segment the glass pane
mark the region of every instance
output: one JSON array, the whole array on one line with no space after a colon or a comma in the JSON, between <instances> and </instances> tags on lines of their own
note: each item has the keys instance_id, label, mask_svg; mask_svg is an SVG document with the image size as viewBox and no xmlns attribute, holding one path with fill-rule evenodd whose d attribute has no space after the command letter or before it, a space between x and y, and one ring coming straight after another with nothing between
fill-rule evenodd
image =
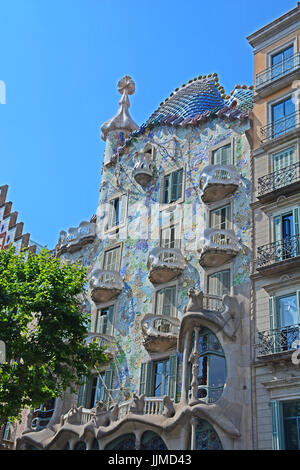
<instances>
[{"instance_id":1,"label":"glass pane","mask_svg":"<svg viewBox=\"0 0 300 470\"><path fill-rule=\"evenodd\" d=\"M294 325L298 323L298 310L296 294L294 294L289 296L283 297L278 299L278 303L280 320L280 326L283 327L291 325Z\"/></svg>"},{"instance_id":2,"label":"glass pane","mask_svg":"<svg viewBox=\"0 0 300 470\"><path fill-rule=\"evenodd\" d=\"M300 417L300 400L297 400L293 401L283 402L283 412L284 418L295 417Z\"/></svg>"},{"instance_id":3,"label":"glass pane","mask_svg":"<svg viewBox=\"0 0 300 470\"><path fill-rule=\"evenodd\" d=\"M204 420L199 420L196 430L196 450L218 450L222 449L221 443L217 434L213 428L209 423Z\"/></svg>"},{"instance_id":4,"label":"glass pane","mask_svg":"<svg viewBox=\"0 0 300 470\"><path fill-rule=\"evenodd\" d=\"M169 365L169 361L161 361L155 363L155 370L154 391L154 396L160 397L168 394L168 385Z\"/></svg>"},{"instance_id":5,"label":"glass pane","mask_svg":"<svg viewBox=\"0 0 300 470\"><path fill-rule=\"evenodd\" d=\"M224 385L226 378L225 358L215 355L211 355L210 358L209 369L210 373L209 378L209 385L212 387L219 387Z\"/></svg>"},{"instance_id":6,"label":"glass pane","mask_svg":"<svg viewBox=\"0 0 300 470\"><path fill-rule=\"evenodd\" d=\"M285 449L288 450L299 450L300 448L299 436L298 433L299 419L293 419L289 418L284 420L285 442Z\"/></svg>"}]
</instances>

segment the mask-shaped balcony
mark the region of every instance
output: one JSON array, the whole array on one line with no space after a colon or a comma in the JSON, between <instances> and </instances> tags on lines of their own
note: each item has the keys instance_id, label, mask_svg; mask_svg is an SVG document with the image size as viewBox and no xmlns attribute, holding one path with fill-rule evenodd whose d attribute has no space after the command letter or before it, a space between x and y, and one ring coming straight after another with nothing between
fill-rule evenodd
<instances>
[{"instance_id":1,"label":"mask-shaped balcony","mask_svg":"<svg viewBox=\"0 0 300 470\"><path fill-rule=\"evenodd\" d=\"M209 165L204 168L201 174L200 179L200 188L202 192L202 197L203 202L208 203L219 201L231 195L236 191L239 186L240 182L240 175L234 165Z\"/></svg>"},{"instance_id":2,"label":"mask-shaped balcony","mask_svg":"<svg viewBox=\"0 0 300 470\"><path fill-rule=\"evenodd\" d=\"M61 231L58 243L56 249L58 255L59 255L65 252L74 252L80 249L85 245L92 242L95 238L96 234L96 224L84 221L80 223L79 227L73 227L69 228L67 232L65 231Z\"/></svg>"},{"instance_id":3,"label":"mask-shaped balcony","mask_svg":"<svg viewBox=\"0 0 300 470\"><path fill-rule=\"evenodd\" d=\"M144 345L147 350L153 352L164 352L176 347L180 324L180 320L176 318L172 317L158 315L154 315L148 314L143 319L141 323L144 340Z\"/></svg>"},{"instance_id":4,"label":"mask-shaped balcony","mask_svg":"<svg viewBox=\"0 0 300 470\"><path fill-rule=\"evenodd\" d=\"M142 153L137 154L137 160L134 166L133 172L133 176L137 183L143 187L147 186L149 183L153 176L154 167L152 158L150 153L146 152Z\"/></svg>"},{"instance_id":5,"label":"mask-shaped balcony","mask_svg":"<svg viewBox=\"0 0 300 470\"><path fill-rule=\"evenodd\" d=\"M98 331L89 331L86 340L87 344L88 343L95 341L97 342L100 347L105 347L105 351L104 351L108 356L109 360L111 360L116 356L118 349L115 337L109 334L105 334Z\"/></svg>"},{"instance_id":6,"label":"mask-shaped balcony","mask_svg":"<svg viewBox=\"0 0 300 470\"><path fill-rule=\"evenodd\" d=\"M100 269L95 269L91 274L90 284L91 292L91 296L94 302L99 303L104 303L116 298L121 292L123 288L123 281L120 275L117 271L104 270Z\"/></svg>"},{"instance_id":7,"label":"mask-shaped balcony","mask_svg":"<svg viewBox=\"0 0 300 470\"><path fill-rule=\"evenodd\" d=\"M166 248L156 247L151 251L149 255L148 262L149 278L152 283L158 284L162 283L166 283L177 278L181 275L185 268L185 260L180 250L176 248Z\"/></svg>"},{"instance_id":8,"label":"mask-shaped balcony","mask_svg":"<svg viewBox=\"0 0 300 470\"><path fill-rule=\"evenodd\" d=\"M239 242L233 230L226 230L209 228L204 230L204 236L200 243L199 252L200 250L200 257L199 262L202 267L215 267L223 265L237 255L241 249Z\"/></svg>"}]
</instances>

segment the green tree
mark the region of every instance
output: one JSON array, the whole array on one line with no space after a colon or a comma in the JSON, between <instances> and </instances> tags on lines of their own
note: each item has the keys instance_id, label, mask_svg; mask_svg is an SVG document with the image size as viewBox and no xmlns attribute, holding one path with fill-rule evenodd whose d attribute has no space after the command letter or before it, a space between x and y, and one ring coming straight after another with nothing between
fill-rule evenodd
<instances>
[{"instance_id":1,"label":"green tree","mask_svg":"<svg viewBox=\"0 0 300 470\"><path fill-rule=\"evenodd\" d=\"M82 300L85 293L86 269L77 263L69 264L52 256L50 252L45 249L37 255L26 252L16 255L13 248L0 251L0 339L6 344L6 362L0 366L0 426L6 419L13 420L19 418L22 410L26 407L37 407L51 398L61 396L68 387L73 393L82 376L89 377L92 369L107 361L107 356L102 348L95 342L87 344L85 340L89 318L81 309Z\"/></svg>"}]
</instances>

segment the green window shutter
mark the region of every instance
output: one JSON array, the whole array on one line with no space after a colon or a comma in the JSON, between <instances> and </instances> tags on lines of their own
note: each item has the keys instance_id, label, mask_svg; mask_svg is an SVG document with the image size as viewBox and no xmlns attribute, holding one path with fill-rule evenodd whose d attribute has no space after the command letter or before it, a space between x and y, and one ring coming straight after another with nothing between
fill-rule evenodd
<instances>
[{"instance_id":1,"label":"green window shutter","mask_svg":"<svg viewBox=\"0 0 300 470\"><path fill-rule=\"evenodd\" d=\"M297 294L297 299L298 315L298 323L300 323L300 290L298 290L296 294Z\"/></svg>"},{"instance_id":2,"label":"green window shutter","mask_svg":"<svg viewBox=\"0 0 300 470\"><path fill-rule=\"evenodd\" d=\"M103 400L105 403L109 403L110 401L110 395L112 394L111 389L112 389L113 377L113 370L109 369L108 368L105 372L104 384L105 384L103 396ZM107 390L108 388L109 392Z\"/></svg>"},{"instance_id":3,"label":"green window shutter","mask_svg":"<svg viewBox=\"0 0 300 470\"><path fill-rule=\"evenodd\" d=\"M170 189L171 183L170 179L171 175L168 175L164 177L164 185L163 202L165 203L169 203L170 201Z\"/></svg>"},{"instance_id":4,"label":"green window shutter","mask_svg":"<svg viewBox=\"0 0 300 470\"><path fill-rule=\"evenodd\" d=\"M139 395L144 394L147 396L153 396L153 392L154 386L153 382L154 380L154 365L153 361L148 361L150 362L142 363L141 368L140 382Z\"/></svg>"},{"instance_id":5,"label":"green window shutter","mask_svg":"<svg viewBox=\"0 0 300 470\"><path fill-rule=\"evenodd\" d=\"M270 324L270 330L272 330L276 328L276 314L275 310L276 306L276 298L274 297L270 297L269 300L269 306Z\"/></svg>"},{"instance_id":6,"label":"green window shutter","mask_svg":"<svg viewBox=\"0 0 300 470\"><path fill-rule=\"evenodd\" d=\"M280 401L276 400L272 400L270 403L271 407L272 423L272 446L273 450L284 450L284 432L283 428L282 409L282 404Z\"/></svg>"},{"instance_id":7,"label":"green window shutter","mask_svg":"<svg viewBox=\"0 0 300 470\"><path fill-rule=\"evenodd\" d=\"M142 363L141 366L140 380L139 395L144 394L146 394L146 375L147 363Z\"/></svg>"},{"instance_id":8,"label":"green window shutter","mask_svg":"<svg viewBox=\"0 0 300 470\"><path fill-rule=\"evenodd\" d=\"M89 379L88 379L86 383L84 392L83 405L85 408L89 408L90 406L91 397L92 389L92 383L93 379L91 378Z\"/></svg>"},{"instance_id":9,"label":"green window shutter","mask_svg":"<svg viewBox=\"0 0 300 470\"><path fill-rule=\"evenodd\" d=\"M176 316L176 307L175 303L176 297L176 288L177 287L174 286L170 287L166 287L164 290L163 301L163 305L162 314L166 316Z\"/></svg>"},{"instance_id":10,"label":"green window shutter","mask_svg":"<svg viewBox=\"0 0 300 470\"><path fill-rule=\"evenodd\" d=\"M299 221L299 209L298 207L293 210L294 229L294 234L296 237L299 236L300 232ZM300 253L300 240L297 238L295 238L295 256L298 256Z\"/></svg>"},{"instance_id":11,"label":"green window shutter","mask_svg":"<svg viewBox=\"0 0 300 470\"><path fill-rule=\"evenodd\" d=\"M176 396L177 373L177 355L175 354L176 355L171 355L169 359L169 373L168 390L168 394L170 398L175 400Z\"/></svg>"}]
</instances>

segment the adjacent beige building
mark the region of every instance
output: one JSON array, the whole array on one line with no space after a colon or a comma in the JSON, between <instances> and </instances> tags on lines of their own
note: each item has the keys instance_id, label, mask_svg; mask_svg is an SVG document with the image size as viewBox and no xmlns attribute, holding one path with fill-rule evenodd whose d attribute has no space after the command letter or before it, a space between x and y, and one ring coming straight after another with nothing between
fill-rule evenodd
<instances>
[{"instance_id":1,"label":"adjacent beige building","mask_svg":"<svg viewBox=\"0 0 300 470\"><path fill-rule=\"evenodd\" d=\"M253 261L251 278L252 282L253 358L253 401L254 421L256 429L254 447L258 449L300 449L300 367L296 348L299 347L300 275L300 232L299 228L300 190L299 130L300 126L299 93L300 83L300 2L297 7L247 37L254 53L255 86L253 117L252 168L252 235Z\"/></svg>"}]
</instances>

